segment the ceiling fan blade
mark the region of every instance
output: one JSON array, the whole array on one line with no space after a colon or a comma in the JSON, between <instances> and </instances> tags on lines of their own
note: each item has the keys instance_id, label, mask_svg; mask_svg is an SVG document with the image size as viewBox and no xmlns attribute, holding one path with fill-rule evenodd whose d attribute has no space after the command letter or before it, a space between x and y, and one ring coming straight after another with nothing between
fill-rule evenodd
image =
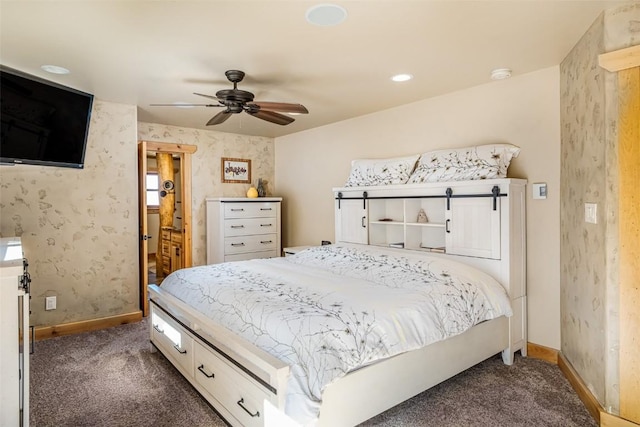
<instances>
[{"instance_id":1,"label":"ceiling fan blade","mask_svg":"<svg viewBox=\"0 0 640 427\"><path fill-rule=\"evenodd\" d=\"M181 103L162 103L158 104L148 104L151 106L163 106L182 107L184 108L189 107L224 107L224 105L218 104L201 104Z\"/></svg>"},{"instance_id":2,"label":"ceiling fan blade","mask_svg":"<svg viewBox=\"0 0 640 427\"><path fill-rule=\"evenodd\" d=\"M206 123L207 126L220 124L227 120L233 113L225 110L225 111L220 112L217 114L211 119Z\"/></svg>"},{"instance_id":3,"label":"ceiling fan blade","mask_svg":"<svg viewBox=\"0 0 640 427\"><path fill-rule=\"evenodd\" d=\"M251 115L258 118L277 124L282 125L287 125L294 121L295 119L291 117L271 111L263 110L253 110L249 109L245 111Z\"/></svg>"},{"instance_id":4,"label":"ceiling fan blade","mask_svg":"<svg viewBox=\"0 0 640 427\"><path fill-rule=\"evenodd\" d=\"M288 113L309 114L307 108L300 104L287 103L275 102L252 102L251 104L259 107L260 109Z\"/></svg>"},{"instance_id":5,"label":"ceiling fan blade","mask_svg":"<svg viewBox=\"0 0 640 427\"><path fill-rule=\"evenodd\" d=\"M194 92L193 94L196 95L212 99L217 100L219 100L216 96L212 95L203 94Z\"/></svg>"}]
</instances>

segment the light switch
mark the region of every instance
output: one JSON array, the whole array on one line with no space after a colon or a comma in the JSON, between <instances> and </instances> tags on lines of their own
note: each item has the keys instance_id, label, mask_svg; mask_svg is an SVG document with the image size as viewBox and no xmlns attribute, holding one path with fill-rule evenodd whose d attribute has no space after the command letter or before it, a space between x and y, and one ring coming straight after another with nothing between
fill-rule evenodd
<instances>
[{"instance_id":1,"label":"light switch","mask_svg":"<svg viewBox=\"0 0 640 427\"><path fill-rule=\"evenodd\" d=\"M532 186L533 195L533 199L546 199L547 197L547 184L545 183L533 183Z\"/></svg>"},{"instance_id":2,"label":"light switch","mask_svg":"<svg viewBox=\"0 0 640 427\"><path fill-rule=\"evenodd\" d=\"M585 203L585 222L588 223L597 224L597 204L595 203Z\"/></svg>"}]
</instances>

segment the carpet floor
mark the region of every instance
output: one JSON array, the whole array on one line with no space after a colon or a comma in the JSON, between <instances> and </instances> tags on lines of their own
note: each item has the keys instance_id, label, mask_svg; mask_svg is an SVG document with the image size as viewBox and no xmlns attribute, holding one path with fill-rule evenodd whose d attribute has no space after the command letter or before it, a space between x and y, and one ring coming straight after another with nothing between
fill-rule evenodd
<instances>
[{"instance_id":1,"label":"carpet floor","mask_svg":"<svg viewBox=\"0 0 640 427\"><path fill-rule=\"evenodd\" d=\"M35 342L35 352L31 357L30 420L31 426L114 426L163 426L216 427L227 425L159 352L151 352L148 334L148 324L146 319L141 322L93 332ZM498 355L365 422L361 426L382 426L386 427L419 426L457 427L462 426L526 426L593 427L597 426L557 366L536 359L517 357L513 366L505 366Z\"/></svg>"}]
</instances>

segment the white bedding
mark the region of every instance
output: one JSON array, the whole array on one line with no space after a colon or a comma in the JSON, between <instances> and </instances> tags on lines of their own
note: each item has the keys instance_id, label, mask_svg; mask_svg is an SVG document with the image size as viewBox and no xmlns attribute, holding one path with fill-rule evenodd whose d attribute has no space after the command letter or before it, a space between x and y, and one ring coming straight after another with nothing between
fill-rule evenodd
<instances>
[{"instance_id":1,"label":"white bedding","mask_svg":"<svg viewBox=\"0 0 640 427\"><path fill-rule=\"evenodd\" d=\"M503 287L488 275L463 264L421 253L359 245L328 245L309 249L289 257L234 262L177 270L162 282L162 288L240 336L290 365L291 373L288 384L285 412L300 423L309 424L318 418L323 388L350 371L375 361L418 348L463 332L477 323L504 315L511 316L509 300Z\"/></svg>"}]
</instances>

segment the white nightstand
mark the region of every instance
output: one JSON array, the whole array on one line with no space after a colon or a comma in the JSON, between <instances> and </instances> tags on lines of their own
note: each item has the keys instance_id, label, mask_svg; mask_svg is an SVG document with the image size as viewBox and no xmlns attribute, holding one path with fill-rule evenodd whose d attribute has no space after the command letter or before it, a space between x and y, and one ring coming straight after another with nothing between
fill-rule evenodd
<instances>
[{"instance_id":1,"label":"white nightstand","mask_svg":"<svg viewBox=\"0 0 640 427\"><path fill-rule=\"evenodd\" d=\"M284 248L283 252L284 252L284 257L293 255L301 251L309 248L313 246L309 245L306 245L308 246L302 246L290 247Z\"/></svg>"}]
</instances>

